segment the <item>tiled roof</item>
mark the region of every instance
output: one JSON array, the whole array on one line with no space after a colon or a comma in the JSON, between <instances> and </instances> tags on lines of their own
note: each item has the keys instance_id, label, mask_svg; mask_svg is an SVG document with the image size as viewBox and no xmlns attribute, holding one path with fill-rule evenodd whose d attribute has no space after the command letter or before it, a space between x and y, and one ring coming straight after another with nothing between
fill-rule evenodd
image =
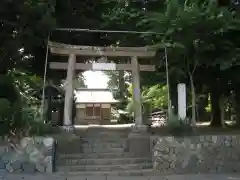
<instances>
[{"instance_id":1,"label":"tiled roof","mask_svg":"<svg viewBox=\"0 0 240 180\"><path fill-rule=\"evenodd\" d=\"M110 90L106 90L88 89L78 89L75 91L76 103L82 103L80 104L89 103L109 103L113 104L118 102L118 101L114 99L112 92Z\"/></svg>"}]
</instances>

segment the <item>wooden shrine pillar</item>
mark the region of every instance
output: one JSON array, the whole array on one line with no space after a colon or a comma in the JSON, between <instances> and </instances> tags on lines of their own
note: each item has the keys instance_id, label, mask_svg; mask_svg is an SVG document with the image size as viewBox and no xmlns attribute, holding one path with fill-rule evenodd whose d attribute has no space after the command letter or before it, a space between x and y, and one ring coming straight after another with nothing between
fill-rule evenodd
<instances>
[{"instance_id":1,"label":"wooden shrine pillar","mask_svg":"<svg viewBox=\"0 0 240 180\"><path fill-rule=\"evenodd\" d=\"M133 57L131 58L132 72L132 79L133 97L133 102L134 112L135 124L136 126L140 126L143 125L142 108L141 98L140 83L140 73L138 59L137 57Z\"/></svg>"},{"instance_id":2,"label":"wooden shrine pillar","mask_svg":"<svg viewBox=\"0 0 240 180\"><path fill-rule=\"evenodd\" d=\"M72 114L73 102L74 92L73 83L75 76L76 57L76 55L74 54L70 54L69 56L68 63L67 76L66 80L65 95L64 113L64 119L63 126L67 128L72 126L73 119Z\"/></svg>"}]
</instances>

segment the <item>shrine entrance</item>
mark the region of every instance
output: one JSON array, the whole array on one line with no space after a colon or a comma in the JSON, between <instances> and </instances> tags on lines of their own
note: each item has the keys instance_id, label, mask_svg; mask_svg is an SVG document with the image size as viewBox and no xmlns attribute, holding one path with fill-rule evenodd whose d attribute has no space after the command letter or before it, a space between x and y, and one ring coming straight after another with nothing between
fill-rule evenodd
<instances>
[{"instance_id":1,"label":"shrine entrance","mask_svg":"<svg viewBox=\"0 0 240 180\"><path fill-rule=\"evenodd\" d=\"M72 122L72 114L74 90L73 83L75 77L76 71L82 70L103 71L132 71L133 100L134 104L134 117L136 126L143 126L142 108L140 86L140 75L139 71L155 71L155 66L146 64L139 64L139 58L144 59L154 57L156 53L155 49L147 47L105 47L87 46L71 45L54 42L48 42L48 47L51 53L56 55L68 57L68 62L50 62L49 65L50 69L57 70L67 70L65 96L63 127L67 128L71 128L73 126ZM106 63L95 63L97 62L89 63L78 63L76 59L77 56L87 57L100 58L104 58L112 62L113 60L107 59L114 57L120 57L129 58L130 63L126 64Z\"/></svg>"},{"instance_id":2,"label":"shrine entrance","mask_svg":"<svg viewBox=\"0 0 240 180\"><path fill-rule=\"evenodd\" d=\"M74 120L74 126L79 125L107 125L116 123L116 121L114 121L114 117L112 114L112 110L113 112L115 108L119 101L115 100L112 93L110 89L104 89L96 88L98 89L90 88L78 88L76 89L75 90L75 96L76 112L76 116Z\"/></svg>"}]
</instances>

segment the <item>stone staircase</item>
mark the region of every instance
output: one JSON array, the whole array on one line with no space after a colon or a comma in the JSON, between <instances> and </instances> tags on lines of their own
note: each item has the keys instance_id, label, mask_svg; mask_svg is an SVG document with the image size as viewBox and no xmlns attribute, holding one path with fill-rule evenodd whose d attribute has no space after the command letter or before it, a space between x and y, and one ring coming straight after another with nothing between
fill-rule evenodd
<instances>
[{"instance_id":1,"label":"stone staircase","mask_svg":"<svg viewBox=\"0 0 240 180\"><path fill-rule=\"evenodd\" d=\"M75 136L75 140L65 146L61 146L61 149L58 150L57 159L56 163L58 172L72 173L78 173L82 175L128 175L132 176L137 175L137 176L146 175L152 175L152 163L151 154L147 157L136 157L128 152L127 143L127 137L130 131L130 128L119 129L93 128L89 128L84 130L76 130Z\"/></svg>"}]
</instances>

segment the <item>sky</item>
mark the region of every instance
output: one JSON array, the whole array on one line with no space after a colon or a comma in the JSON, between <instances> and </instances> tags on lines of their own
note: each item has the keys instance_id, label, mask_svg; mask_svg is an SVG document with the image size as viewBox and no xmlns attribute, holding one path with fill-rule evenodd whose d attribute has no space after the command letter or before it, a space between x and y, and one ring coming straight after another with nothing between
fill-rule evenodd
<instances>
[{"instance_id":1,"label":"sky","mask_svg":"<svg viewBox=\"0 0 240 180\"><path fill-rule=\"evenodd\" d=\"M108 77L102 72L100 71L85 71L83 74L86 80L86 82L85 82L89 89L90 88L107 88Z\"/></svg>"}]
</instances>

